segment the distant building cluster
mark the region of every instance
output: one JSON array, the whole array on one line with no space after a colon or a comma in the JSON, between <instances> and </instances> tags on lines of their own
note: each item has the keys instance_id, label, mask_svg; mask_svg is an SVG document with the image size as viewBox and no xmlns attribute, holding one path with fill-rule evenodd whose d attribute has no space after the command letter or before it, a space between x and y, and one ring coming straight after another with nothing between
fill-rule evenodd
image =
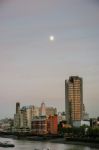
<instances>
[{"instance_id":1,"label":"distant building cluster","mask_svg":"<svg viewBox=\"0 0 99 150\"><path fill-rule=\"evenodd\" d=\"M36 135L49 134L47 133L52 134L57 134L58 124L58 122L57 109L52 107L46 107L44 102L43 104L42 102L41 107L31 106L25 107L27 106L20 108L20 104L18 101L16 104L16 114L14 116L14 131L22 132L23 131L25 132L29 131L33 132L31 133Z\"/></svg>"},{"instance_id":2,"label":"distant building cluster","mask_svg":"<svg viewBox=\"0 0 99 150\"><path fill-rule=\"evenodd\" d=\"M11 131L11 130L13 126L13 119L6 118L1 120L0 121L0 132L7 132Z\"/></svg>"}]
</instances>

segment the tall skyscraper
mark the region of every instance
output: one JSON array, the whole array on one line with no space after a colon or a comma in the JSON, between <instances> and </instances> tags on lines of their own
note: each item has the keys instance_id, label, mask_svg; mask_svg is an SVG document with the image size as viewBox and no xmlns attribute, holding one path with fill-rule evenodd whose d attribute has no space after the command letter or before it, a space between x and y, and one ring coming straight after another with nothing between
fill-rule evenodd
<instances>
[{"instance_id":1,"label":"tall skyscraper","mask_svg":"<svg viewBox=\"0 0 99 150\"><path fill-rule=\"evenodd\" d=\"M83 83L82 78L81 78L78 76L71 76L70 75L69 80L65 80L65 104L66 118L67 122L71 124L74 122L72 121L79 121L83 119Z\"/></svg>"}]
</instances>

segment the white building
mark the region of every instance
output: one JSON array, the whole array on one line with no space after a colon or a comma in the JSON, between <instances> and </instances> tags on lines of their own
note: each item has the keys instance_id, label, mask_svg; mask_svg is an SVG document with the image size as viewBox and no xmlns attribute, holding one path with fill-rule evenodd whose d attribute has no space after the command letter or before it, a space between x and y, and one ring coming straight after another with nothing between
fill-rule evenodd
<instances>
[{"instance_id":1,"label":"white building","mask_svg":"<svg viewBox=\"0 0 99 150\"><path fill-rule=\"evenodd\" d=\"M79 127L84 125L89 126L90 126L90 121L86 121L80 120L82 121L73 121L73 126L75 127Z\"/></svg>"},{"instance_id":2,"label":"white building","mask_svg":"<svg viewBox=\"0 0 99 150\"><path fill-rule=\"evenodd\" d=\"M40 112L39 111L39 107L33 106L32 107L32 118L36 116L39 116Z\"/></svg>"}]
</instances>

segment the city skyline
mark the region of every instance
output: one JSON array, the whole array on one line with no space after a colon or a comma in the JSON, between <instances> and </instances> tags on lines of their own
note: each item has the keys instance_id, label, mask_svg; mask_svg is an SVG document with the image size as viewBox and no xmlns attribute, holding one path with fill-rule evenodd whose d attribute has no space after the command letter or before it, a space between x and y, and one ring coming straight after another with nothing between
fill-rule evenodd
<instances>
[{"instance_id":1,"label":"city skyline","mask_svg":"<svg viewBox=\"0 0 99 150\"><path fill-rule=\"evenodd\" d=\"M0 118L13 117L15 110L15 104L18 100L22 105L34 105L39 106L41 102L45 102L46 106L54 106L60 111L65 111L65 86L64 82L68 77L73 75L83 77L83 101L85 105L87 111L92 117L99 116L99 112L98 108L99 102L99 91L98 93L99 85L99 43L99 1L97 0L57 0L41 0L43 1L35 0L28 0L28 2L25 0L8 0L10 1L5 0L0 2L0 114ZM49 38L50 36L54 36L54 41L50 41Z\"/></svg>"}]
</instances>

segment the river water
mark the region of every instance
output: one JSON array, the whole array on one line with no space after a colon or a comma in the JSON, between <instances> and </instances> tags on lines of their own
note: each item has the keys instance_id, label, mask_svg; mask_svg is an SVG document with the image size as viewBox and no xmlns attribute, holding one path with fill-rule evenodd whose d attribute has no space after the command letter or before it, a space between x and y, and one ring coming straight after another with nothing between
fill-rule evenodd
<instances>
[{"instance_id":1,"label":"river water","mask_svg":"<svg viewBox=\"0 0 99 150\"><path fill-rule=\"evenodd\" d=\"M1 143L2 142L5 141L9 141L14 144L15 144L15 147L13 148L4 148L0 147L0 150L8 149L9 150L36 150L34 149L43 150L47 150L48 147L50 150L96 150L98 149L88 147L86 146L77 145L63 144L54 143L46 142L31 141L25 140L19 140L4 138L0 138Z\"/></svg>"}]
</instances>

